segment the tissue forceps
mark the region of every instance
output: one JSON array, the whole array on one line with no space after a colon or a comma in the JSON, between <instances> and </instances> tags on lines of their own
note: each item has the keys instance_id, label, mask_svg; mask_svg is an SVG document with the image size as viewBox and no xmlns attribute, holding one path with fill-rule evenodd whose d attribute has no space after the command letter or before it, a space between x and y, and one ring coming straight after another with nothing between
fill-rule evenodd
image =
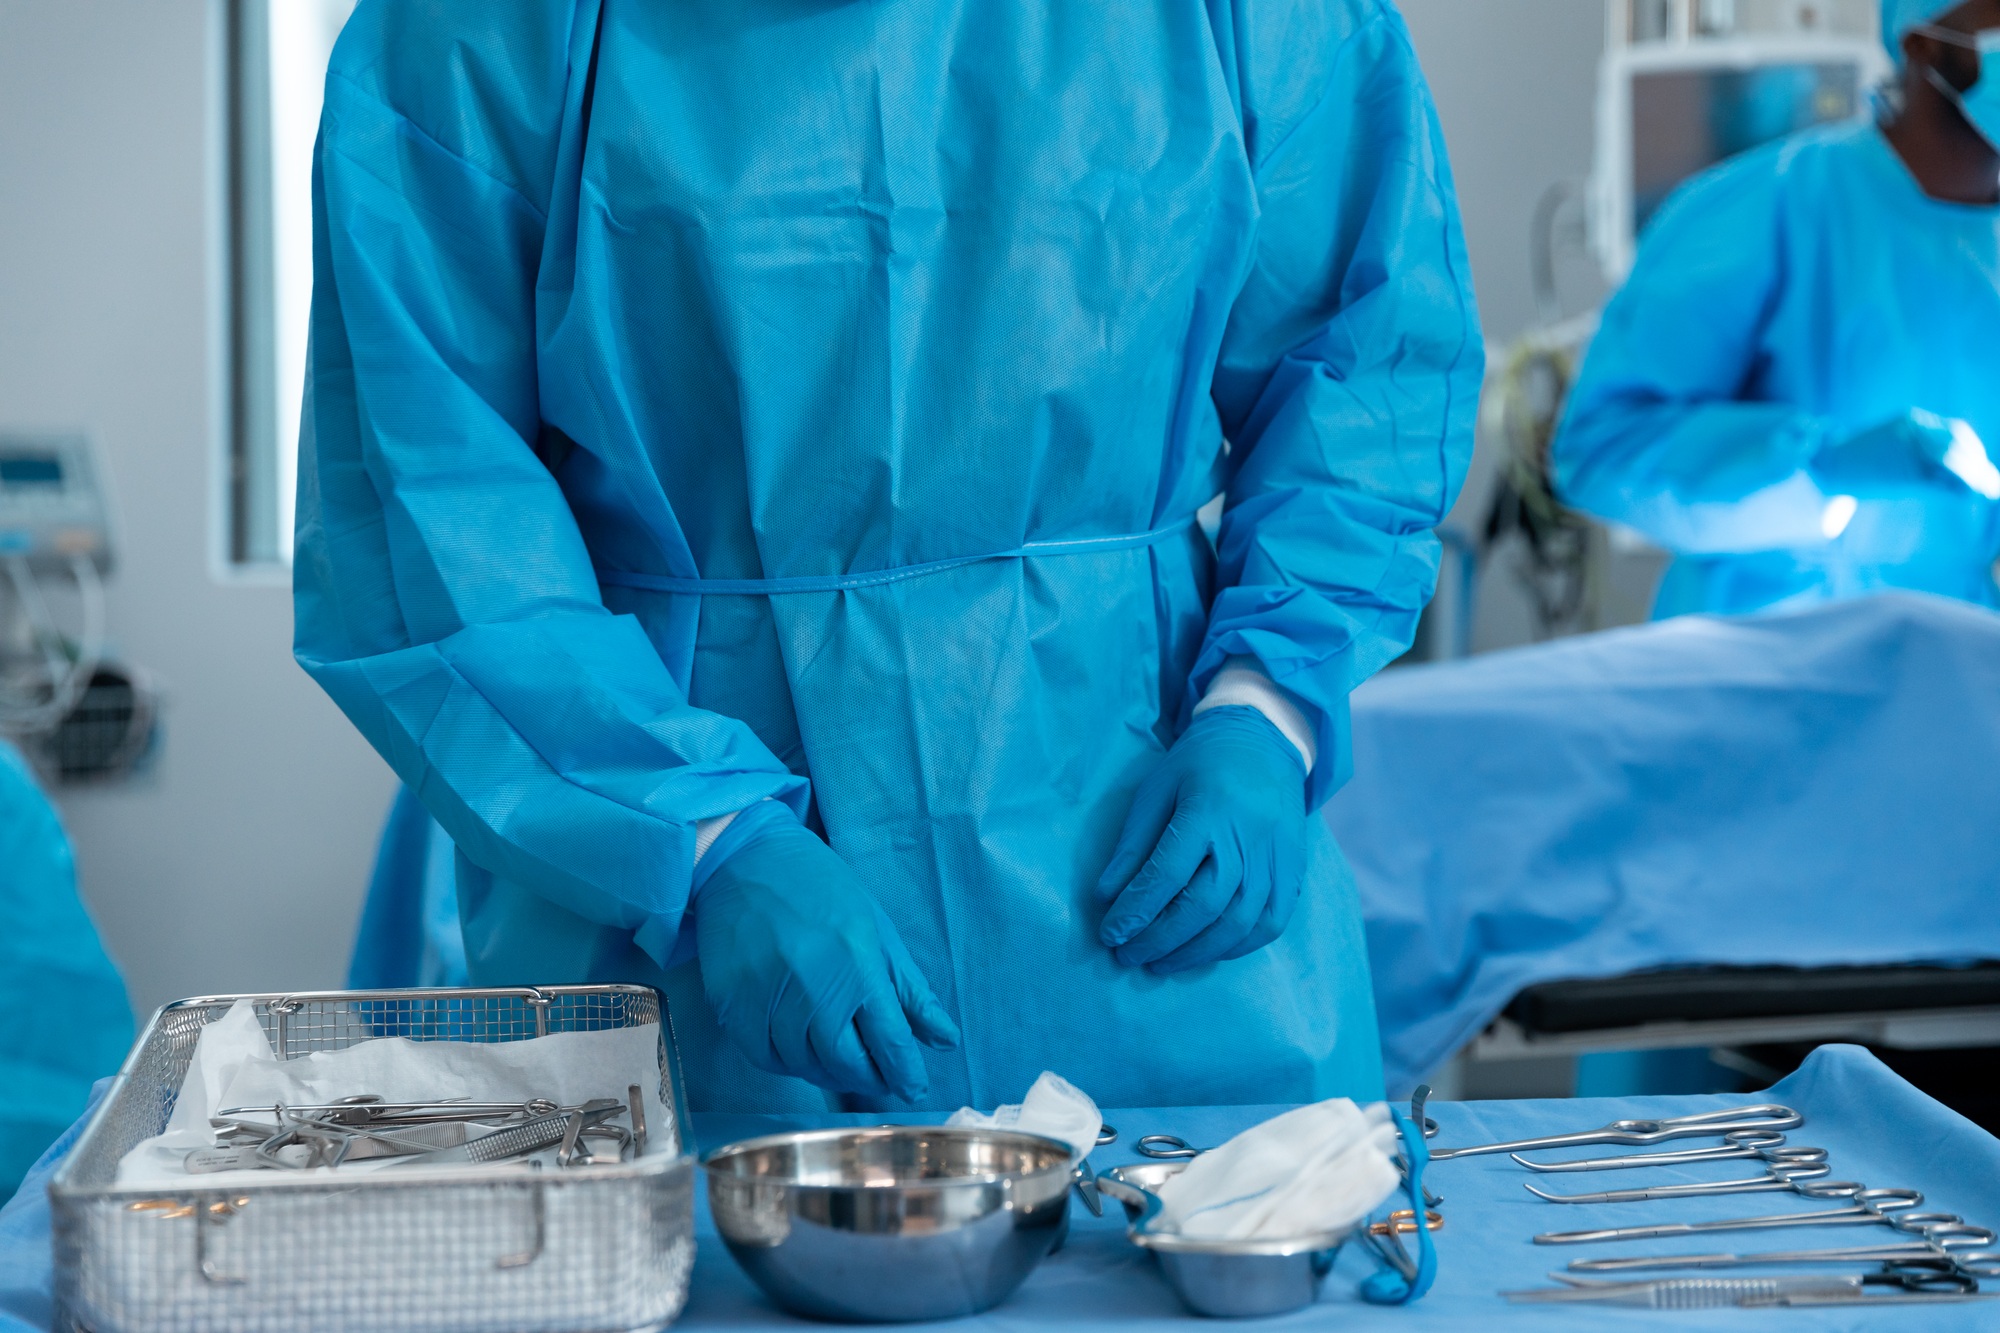
<instances>
[{"instance_id":1,"label":"tissue forceps","mask_svg":"<svg viewBox=\"0 0 2000 1333\"><path fill-rule=\"evenodd\" d=\"M1833 1263L1874 1262L1914 1265L1919 1264L1943 1266L1975 1278L2000 1277L2000 1251L1987 1248L1997 1239L1991 1230L1963 1223L1930 1225L1921 1232L1921 1239L1891 1244L1738 1254L1730 1253L1604 1258L1571 1261L1568 1267L1571 1272L1626 1273L1644 1271L1675 1271ZM1898 1218L1898 1224L1912 1219Z\"/></svg>"},{"instance_id":2,"label":"tissue forceps","mask_svg":"<svg viewBox=\"0 0 2000 1333\"><path fill-rule=\"evenodd\" d=\"M1467 1147L1432 1150L1433 1162L1472 1155L1604 1144L1643 1146L1679 1138L1719 1135L1738 1130L1791 1130L1805 1123L1803 1116L1789 1107L1772 1104L1758 1104L1678 1117L1616 1120L1598 1129Z\"/></svg>"},{"instance_id":3,"label":"tissue forceps","mask_svg":"<svg viewBox=\"0 0 2000 1333\"><path fill-rule=\"evenodd\" d=\"M1764 1176L1727 1181L1686 1183L1568 1195L1552 1194L1528 1183L1523 1186L1530 1192L1550 1202L1568 1204L1637 1202L1661 1199L1786 1190L1801 1192L1798 1182L1824 1177L1831 1173L1824 1150L1812 1148L1790 1149L1800 1156L1794 1160L1766 1161Z\"/></svg>"},{"instance_id":4,"label":"tissue forceps","mask_svg":"<svg viewBox=\"0 0 2000 1333\"><path fill-rule=\"evenodd\" d=\"M1977 1278L1952 1271L1947 1265L1917 1264L1885 1264L1879 1271L1857 1276L1785 1276L1738 1278L1673 1278L1628 1282L1580 1279L1559 1273L1549 1275L1568 1286L1502 1293L1510 1300L1525 1303L1602 1303L1653 1309L1750 1308L1809 1305L1854 1305L1887 1301L1899 1303L1929 1300L1995 1299L1980 1296ZM1869 1288L1890 1288L1886 1295L1873 1295Z\"/></svg>"},{"instance_id":5,"label":"tissue forceps","mask_svg":"<svg viewBox=\"0 0 2000 1333\"><path fill-rule=\"evenodd\" d=\"M1862 1188L1850 1182L1829 1182L1816 1186L1804 1183L1796 1188L1810 1197L1850 1198L1849 1207L1822 1211L1724 1219L1693 1223L1677 1223L1540 1234L1533 1238L1536 1244L1570 1244L1657 1238L1714 1232L1829 1225L1879 1224L1891 1221L1888 1213L1920 1207L1924 1196L1915 1190ZM1838 1185L1840 1193L1812 1193Z\"/></svg>"}]
</instances>

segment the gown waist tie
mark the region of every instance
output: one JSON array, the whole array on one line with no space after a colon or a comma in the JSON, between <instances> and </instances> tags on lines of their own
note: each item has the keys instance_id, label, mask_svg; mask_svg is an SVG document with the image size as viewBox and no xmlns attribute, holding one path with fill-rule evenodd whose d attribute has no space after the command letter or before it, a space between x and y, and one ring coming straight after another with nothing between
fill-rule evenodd
<instances>
[{"instance_id":1,"label":"gown waist tie","mask_svg":"<svg viewBox=\"0 0 2000 1333\"><path fill-rule=\"evenodd\" d=\"M712 579L668 576L599 568L596 572L600 585L688 595L773 595L832 592L873 587L924 576L964 566L991 561L1115 551L1153 546L1183 533L1195 525L1196 517L1190 517L1143 532L1100 537L1038 541L1007 550L975 554L851 574L752 579Z\"/></svg>"}]
</instances>

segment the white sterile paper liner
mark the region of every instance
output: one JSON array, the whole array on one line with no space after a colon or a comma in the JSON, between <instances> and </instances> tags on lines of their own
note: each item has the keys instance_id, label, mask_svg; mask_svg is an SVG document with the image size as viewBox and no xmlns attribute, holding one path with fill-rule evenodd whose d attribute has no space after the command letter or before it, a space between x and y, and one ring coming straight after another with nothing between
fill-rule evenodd
<instances>
[{"instance_id":1,"label":"white sterile paper liner","mask_svg":"<svg viewBox=\"0 0 2000 1333\"><path fill-rule=\"evenodd\" d=\"M347 1166L299 1171L247 1170L191 1175L182 1165L188 1152L216 1143L209 1119L223 1108L322 1104L369 1092L394 1103L459 1099L521 1103L539 1097L574 1106L598 1097L624 1101L630 1084L642 1087L649 1133L647 1155L677 1150L667 1109L659 1098L659 1024L492 1043L374 1039L340 1050L277 1060L249 1000L239 1000L226 1014L203 1030L165 1132L135 1146L120 1162L117 1185L184 1187L191 1179L219 1189L289 1178L384 1169L399 1159L373 1158Z\"/></svg>"},{"instance_id":2,"label":"white sterile paper liner","mask_svg":"<svg viewBox=\"0 0 2000 1333\"><path fill-rule=\"evenodd\" d=\"M1399 1136L1384 1104L1362 1109L1349 1099L1339 1098L1295 1109L1245 1131L1218 1148L1192 1159L1184 1170L1163 1183L1157 1192L1163 1203L1161 1226L1187 1236L1217 1239L1280 1239L1346 1229L1365 1218L1399 1187L1401 1178L1393 1159Z\"/></svg>"}]
</instances>

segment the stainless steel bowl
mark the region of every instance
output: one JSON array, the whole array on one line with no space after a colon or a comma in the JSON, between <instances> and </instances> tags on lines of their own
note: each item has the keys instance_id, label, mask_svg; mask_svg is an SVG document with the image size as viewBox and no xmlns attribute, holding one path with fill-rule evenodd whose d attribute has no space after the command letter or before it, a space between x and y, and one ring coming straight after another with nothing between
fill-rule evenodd
<instances>
[{"instance_id":1,"label":"stainless steel bowl","mask_svg":"<svg viewBox=\"0 0 2000 1333\"><path fill-rule=\"evenodd\" d=\"M1151 1252L1182 1302L1197 1314L1213 1317L1261 1317L1292 1311L1314 1303L1341 1247L1355 1229L1273 1240L1221 1240L1186 1237L1149 1227L1159 1210L1157 1191L1161 1184L1186 1168L1187 1162L1158 1162L1110 1169L1097 1175L1100 1191L1118 1200L1127 1210L1129 1239Z\"/></svg>"},{"instance_id":2,"label":"stainless steel bowl","mask_svg":"<svg viewBox=\"0 0 2000 1333\"><path fill-rule=\"evenodd\" d=\"M779 1135L734 1143L703 1158L715 1225L738 1263L781 1307L806 1316L849 1321L909 1321L957 1317L985 1310L1008 1298L1048 1252L1066 1223L1073 1160L1069 1145L1041 1136L981 1128L892 1126Z\"/></svg>"}]
</instances>

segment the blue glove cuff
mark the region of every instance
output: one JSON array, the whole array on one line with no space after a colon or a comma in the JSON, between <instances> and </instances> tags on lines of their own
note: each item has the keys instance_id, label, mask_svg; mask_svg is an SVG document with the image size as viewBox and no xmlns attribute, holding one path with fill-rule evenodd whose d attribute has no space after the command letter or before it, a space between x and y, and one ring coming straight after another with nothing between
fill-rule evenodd
<instances>
[{"instance_id":1,"label":"blue glove cuff","mask_svg":"<svg viewBox=\"0 0 2000 1333\"><path fill-rule=\"evenodd\" d=\"M767 799L755 803L738 814L710 845L694 867L690 891L690 904L696 899L713 873L734 854L780 826L801 827L797 818L783 801Z\"/></svg>"},{"instance_id":2,"label":"blue glove cuff","mask_svg":"<svg viewBox=\"0 0 2000 1333\"><path fill-rule=\"evenodd\" d=\"M1264 742L1274 751L1283 753L1297 769L1302 785L1309 775L1304 759L1297 746L1260 710L1249 705L1225 704L1204 710L1196 715L1177 740L1176 746L1184 745L1199 734L1215 733L1246 742L1254 740Z\"/></svg>"}]
</instances>

